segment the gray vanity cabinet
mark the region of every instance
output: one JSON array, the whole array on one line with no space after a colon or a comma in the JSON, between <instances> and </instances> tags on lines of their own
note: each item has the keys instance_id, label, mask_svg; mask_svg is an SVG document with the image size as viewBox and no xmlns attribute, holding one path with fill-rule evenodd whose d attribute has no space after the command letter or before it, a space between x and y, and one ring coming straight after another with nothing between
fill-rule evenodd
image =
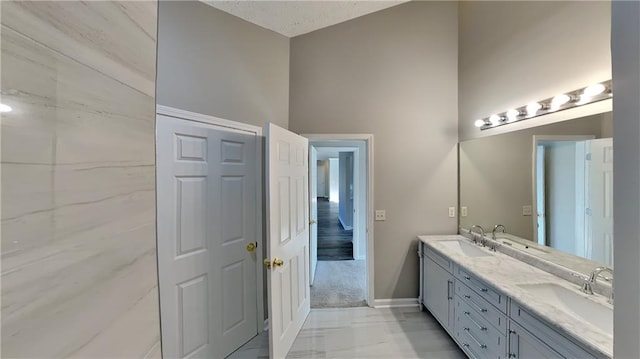
<instances>
[{"instance_id":1,"label":"gray vanity cabinet","mask_svg":"<svg viewBox=\"0 0 640 359\"><path fill-rule=\"evenodd\" d=\"M525 359L529 358L533 359L550 358L562 358L564 357L529 332L513 322L510 322L511 326L509 332L509 358L520 358Z\"/></svg>"},{"instance_id":2,"label":"gray vanity cabinet","mask_svg":"<svg viewBox=\"0 0 640 359\"><path fill-rule=\"evenodd\" d=\"M425 247L423 253L423 278L422 289L423 303L425 306L447 331L451 333L453 331L454 317L454 279L453 275L449 272L451 264L449 260L435 252L430 250Z\"/></svg>"},{"instance_id":3,"label":"gray vanity cabinet","mask_svg":"<svg viewBox=\"0 0 640 359\"><path fill-rule=\"evenodd\" d=\"M555 330L553 326L534 314L513 299L510 304L509 342L510 344L509 352L511 357L524 359L535 358L578 358L583 359L590 358L603 357L588 350L578 343Z\"/></svg>"}]
</instances>

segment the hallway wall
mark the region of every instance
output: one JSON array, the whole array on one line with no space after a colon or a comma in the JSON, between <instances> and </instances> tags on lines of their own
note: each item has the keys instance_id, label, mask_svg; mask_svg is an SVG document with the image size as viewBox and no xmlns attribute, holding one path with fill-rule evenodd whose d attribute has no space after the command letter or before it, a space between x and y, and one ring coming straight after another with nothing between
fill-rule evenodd
<instances>
[{"instance_id":1,"label":"hallway wall","mask_svg":"<svg viewBox=\"0 0 640 359\"><path fill-rule=\"evenodd\" d=\"M157 5L155 1L131 2L43 2L1 1L2 103L12 106L12 112L2 114L1 124L2 286L2 335L1 356L7 358L127 358L160 358L155 222L155 82Z\"/></svg>"}]
</instances>

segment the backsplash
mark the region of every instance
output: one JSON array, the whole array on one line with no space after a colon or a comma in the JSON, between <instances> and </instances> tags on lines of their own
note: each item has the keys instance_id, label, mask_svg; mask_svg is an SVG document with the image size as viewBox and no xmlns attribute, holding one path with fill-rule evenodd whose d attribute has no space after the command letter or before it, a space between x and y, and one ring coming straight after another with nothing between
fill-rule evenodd
<instances>
[{"instance_id":1,"label":"backsplash","mask_svg":"<svg viewBox=\"0 0 640 359\"><path fill-rule=\"evenodd\" d=\"M14 108L1 116L2 206L2 357L160 357L155 222L155 84L157 2L139 2L2 2L1 65L2 103Z\"/></svg>"}]
</instances>

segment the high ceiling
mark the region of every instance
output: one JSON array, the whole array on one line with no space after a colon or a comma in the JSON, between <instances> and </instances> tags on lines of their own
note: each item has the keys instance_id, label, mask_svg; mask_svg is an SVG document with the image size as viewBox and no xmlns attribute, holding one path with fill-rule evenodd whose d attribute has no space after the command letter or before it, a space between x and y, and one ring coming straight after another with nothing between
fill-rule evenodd
<instances>
[{"instance_id":1,"label":"high ceiling","mask_svg":"<svg viewBox=\"0 0 640 359\"><path fill-rule=\"evenodd\" d=\"M362 0L350 1L343 1L327 0L321 1L307 0L285 1L251 0L225 0L219 1L201 0L214 7L250 22L288 37L294 37L371 13L400 4L409 0L393 1Z\"/></svg>"}]
</instances>

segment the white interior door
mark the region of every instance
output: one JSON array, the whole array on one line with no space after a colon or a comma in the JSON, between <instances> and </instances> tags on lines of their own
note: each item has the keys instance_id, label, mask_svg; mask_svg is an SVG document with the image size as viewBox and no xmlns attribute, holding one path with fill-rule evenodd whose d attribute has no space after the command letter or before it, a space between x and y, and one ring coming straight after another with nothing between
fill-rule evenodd
<instances>
[{"instance_id":1,"label":"white interior door","mask_svg":"<svg viewBox=\"0 0 640 359\"><path fill-rule=\"evenodd\" d=\"M270 354L272 358L284 358L301 328L310 310L309 263L309 228L308 154L308 140L273 124L266 125L267 213L268 239L267 256L271 269L268 273L269 323Z\"/></svg>"},{"instance_id":2,"label":"white interior door","mask_svg":"<svg viewBox=\"0 0 640 359\"><path fill-rule=\"evenodd\" d=\"M309 180L310 186L310 257L310 284L313 285L317 263L317 207L318 187L318 183L317 179L318 175L317 156L317 149L310 145L310 155L309 164L310 176Z\"/></svg>"},{"instance_id":3,"label":"white interior door","mask_svg":"<svg viewBox=\"0 0 640 359\"><path fill-rule=\"evenodd\" d=\"M586 141L588 156L587 164L588 182L586 197L588 207L585 219L589 258L598 262L613 266L613 170L613 147L612 138L604 138Z\"/></svg>"},{"instance_id":4,"label":"white interior door","mask_svg":"<svg viewBox=\"0 0 640 359\"><path fill-rule=\"evenodd\" d=\"M226 356L257 334L257 297L256 252L251 245L256 245L258 220L255 209L258 197L257 188L256 135L225 130L215 126L158 115L157 128L157 181L159 281L163 356L170 358L220 358Z\"/></svg>"}]
</instances>

